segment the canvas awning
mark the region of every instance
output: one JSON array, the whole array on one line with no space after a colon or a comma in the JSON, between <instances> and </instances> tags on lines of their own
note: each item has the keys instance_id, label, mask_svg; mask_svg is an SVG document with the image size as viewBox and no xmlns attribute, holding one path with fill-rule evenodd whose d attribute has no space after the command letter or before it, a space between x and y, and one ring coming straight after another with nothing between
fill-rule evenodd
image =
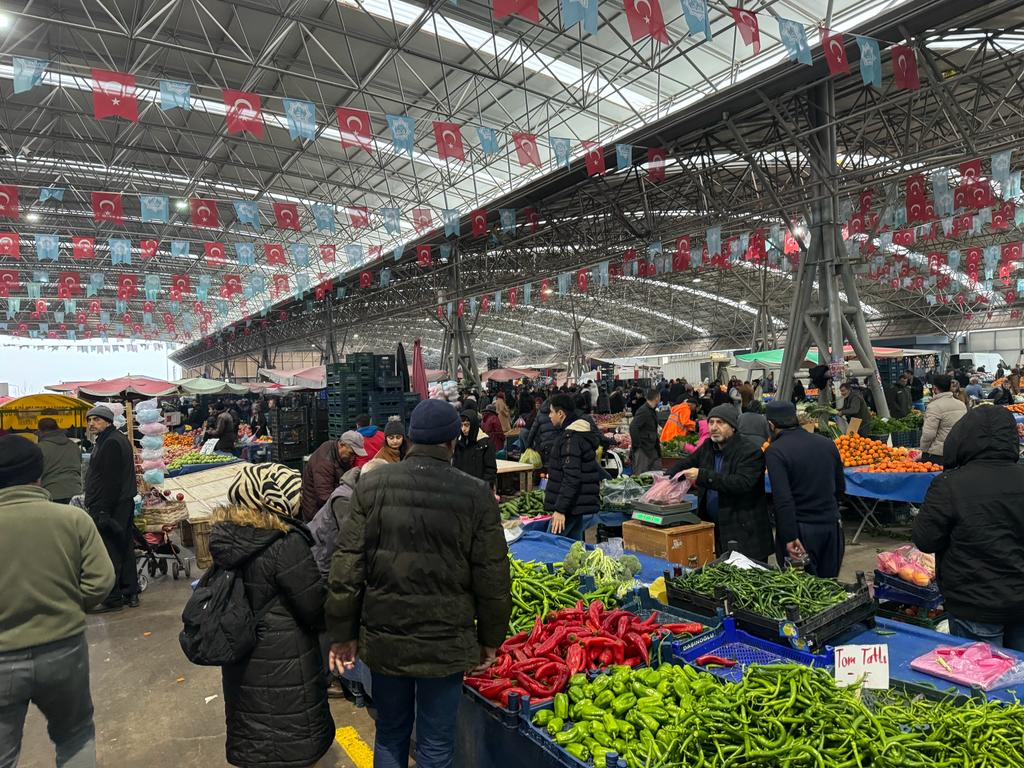
<instances>
[{"instance_id":1,"label":"canvas awning","mask_svg":"<svg viewBox=\"0 0 1024 768\"><path fill-rule=\"evenodd\" d=\"M237 384L206 378L198 377L178 380L173 383L184 393L197 396L227 394L242 395L250 392L250 386L246 384Z\"/></svg>"},{"instance_id":2,"label":"canvas awning","mask_svg":"<svg viewBox=\"0 0 1024 768\"><path fill-rule=\"evenodd\" d=\"M45 417L53 418L61 429L84 427L86 423L86 413L93 405L82 400L62 394L40 393L14 398L0 405L0 428L11 430L33 430L37 428L38 420Z\"/></svg>"},{"instance_id":3,"label":"canvas awning","mask_svg":"<svg viewBox=\"0 0 1024 768\"><path fill-rule=\"evenodd\" d=\"M527 368L501 368L487 371L481 375L481 381L497 381L501 382L524 378L535 378L540 375L538 371Z\"/></svg>"}]
</instances>

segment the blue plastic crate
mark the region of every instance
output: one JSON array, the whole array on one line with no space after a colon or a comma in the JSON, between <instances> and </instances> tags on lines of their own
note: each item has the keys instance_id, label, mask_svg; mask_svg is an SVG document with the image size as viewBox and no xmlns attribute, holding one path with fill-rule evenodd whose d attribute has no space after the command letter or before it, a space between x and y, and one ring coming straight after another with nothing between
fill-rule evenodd
<instances>
[{"instance_id":1,"label":"blue plastic crate","mask_svg":"<svg viewBox=\"0 0 1024 768\"><path fill-rule=\"evenodd\" d=\"M521 715L531 717L534 712L543 707L552 705L552 700L536 703L532 703L529 696L523 697L516 695L510 697L510 707L503 707L500 703L488 699L469 686L464 684L463 689L464 694L485 710L488 716L510 727L516 727ZM515 706L511 706L513 701Z\"/></svg>"},{"instance_id":2,"label":"blue plastic crate","mask_svg":"<svg viewBox=\"0 0 1024 768\"><path fill-rule=\"evenodd\" d=\"M876 600L888 600L928 608L935 608L943 603L943 598L937 586L933 584L923 587L911 583L876 569L874 573L874 592Z\"/></svg>"},{"instance_id":3,"label":"blue plastic crate","mask_svg":"<svg viewBox=\"0 0 1024 768\"><path fill-rule=\"evenodd\" d=\"M673 658L731 682L741 682L746 666L753 664L765 665L794 662L817 668L828 668L834 660L831 646L826 646L823 654L812 654L772 642L737 629L735 622L730 616L723 620L722 629L710 638L673 643ZM706 669L697 666L692 662L704 654L712 654L735 660L739 663L735 667Z\"/></svg>"},{"instance_id":4,"label":"blue plastic crate","mask_svg":"<svg viewBox=\"0 0 1024 768\"><path fill-rule=\"evenodd\" d=\"M563 768L604 768L603 764L595 766L590 762L584 762L572 756L554 741L545 728L539 728L532 723L532 719L536 712L545 709L553 708L552 702L538 707L529 712L525 710L520 711L520 733L531 742L539 746L552 760L553 764Z\"/></svg>"}]
</instances>

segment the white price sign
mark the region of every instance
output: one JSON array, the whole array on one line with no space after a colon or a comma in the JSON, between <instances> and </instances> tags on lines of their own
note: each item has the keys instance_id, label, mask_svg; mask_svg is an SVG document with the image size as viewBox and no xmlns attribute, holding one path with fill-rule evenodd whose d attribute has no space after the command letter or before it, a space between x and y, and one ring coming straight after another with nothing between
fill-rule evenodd
<instances>
[{"instance_id":1,"label":"white price sign","mask_svg":"<svg viewBox=\"0 0 1024 768\"><path fill-rule=\"evenodd\" d=\"M848 686L862 681L862 687L869 689L889 689L889 663L888 646L884 644L873 644L871 645L843 645L834 648L835 681L839 686Z\"/></svg>"},{"instance_id":2,"label":"white price sign","mask_svg":"<svg viewBox=\"0 0 1024 768\"><path fill-rule=\"evenodd\" d=\"M205 441L200 451L201 455L212 455L218 442L219 438L212 438Z\"/></svg>"}]
</instances>

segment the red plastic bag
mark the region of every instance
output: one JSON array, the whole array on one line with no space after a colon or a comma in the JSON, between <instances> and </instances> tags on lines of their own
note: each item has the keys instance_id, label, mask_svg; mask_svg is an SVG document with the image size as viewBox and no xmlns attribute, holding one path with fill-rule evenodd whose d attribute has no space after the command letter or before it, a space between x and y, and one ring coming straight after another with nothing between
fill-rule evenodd
<instances>
[{"instance_id":1,"label":"red plastic bag","mask_svg":"<svg viewBox=\"0 0 1024 768\"><path fill-rule=\"evenodd\" d=\"M912 545L906 544L892 551L879 553L877 557L877 568L882 572L899 578L909 583L924 587L929 585L935 579L935 563L934 556L922 552Z\"/></svg>"}]
</instances>

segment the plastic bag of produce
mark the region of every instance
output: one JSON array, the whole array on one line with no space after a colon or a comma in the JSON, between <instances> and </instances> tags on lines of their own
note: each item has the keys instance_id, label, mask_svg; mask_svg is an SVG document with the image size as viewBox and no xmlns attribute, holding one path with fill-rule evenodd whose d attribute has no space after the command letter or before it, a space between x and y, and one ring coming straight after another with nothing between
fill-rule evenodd
<instances>
[{"instance_id":1,"label":"plastic bag of produce","mask_svg":"<svg viewBox=\"0 0 1024 768\"><path fill-rule=\"evenodd\" d=\"M144 450L153 450L161 448L164 443L164 438L160 435L145 435L141 440L141 445Z\"/></svg>"},{"instance_id":2,"label":"plastic bag of produce","mask_svg":"<svg viewBox=\"0 0 1024 768\"><path fill-rule=\"evenodd\" d=\"M153 448L144 448L140 453L141 460L145 462L150 461L163 460L166 451L161 447Z\"/></svg>"},{"instance_id":3,"label":"plastic bag of produce","mask_svg":"<svg viewBox=\"0 0 1024 768\"><path fill-rule=\"evenodd\" d=\"M523 453L518 462L521 463L527 464L539 470L543 464L541 455L535 450L530 448L523 452Z\"/></svg>"},{"instance_id":4,"label":"plastic bag of produce","mask_svg":"<svg viewBox=\"0 0 1024 768\"><path fill-rule=\"evenodd\" d=\"M141 424L150 424L162 421L162 415L161 411L149 409L150 410L141 410L136 412L136 420Z\"/></svg>"},{"instance_id":5,"label":"plastic bag of produce","mask_svg":"<svg viewBox=\"0 0 1024 768\"><path fill-rule=\"evenodd\" d=\"M157 469L151 469L144 472L143 479L148 483L152 485L162 485L164 481L164 474L163 470Z\"/></svg>"},{"instance_id":6,"label":"plastic bag of produce","mask_svg":"<svg viewBox=\"0 0 1024 768\"><path fill-rule=\"evenodd\" d=\"M139 428L143 435L164 435L167 431L167 427L161 422L155 422L157 423L141 424Z\"/></svg>"},{"instance_id":7,"label":"plastic bag of produce","mask_svg":"<svg viewBox=\"0 0 1024 768\"><path fill-rule=\"evenodd\" d=\"M918 586L928 586L935 577L935 561L934 556L922 552L912 545L908 544L899 547L892 551L879 553L877 557L877 566L879 571L891 575Z\"/></svg>"},{"instance_id":8,"label":"plastic bag of produce","mask_svg":"<svg viewBox=\"0 0 1024 768\"><path fill-rule=\"evenodd\" d=\"M136 412L145 411L159 411L159 408L156 399L151 399L149 400L141 401L136 406Z\"/></svg>"},{"instance_id":9,"label":"plastic bag of produce","mask_svg":"<svg viewBox=\"0 0 1024 768\"><path fill-rule=\"evenodd\" d=\"M662 473L654 474L654 482L650 489L640 497L640 502L665 505L669 505L681 503L691 484L689 480L678 481Z\"/></svg>"},{"instance_id":10,"label":"plastic bag of produce","mask_svg":"<svg viewBox=\"0 0 1024 768\"><path fill-rule=\"evenodd\" d=\"M627 509L632 502L640 498L644 492L644 488L634 480L627 476L604 481L601 486L603 494L601 507L609 509Z\"/></svg>"}]
</instances>

